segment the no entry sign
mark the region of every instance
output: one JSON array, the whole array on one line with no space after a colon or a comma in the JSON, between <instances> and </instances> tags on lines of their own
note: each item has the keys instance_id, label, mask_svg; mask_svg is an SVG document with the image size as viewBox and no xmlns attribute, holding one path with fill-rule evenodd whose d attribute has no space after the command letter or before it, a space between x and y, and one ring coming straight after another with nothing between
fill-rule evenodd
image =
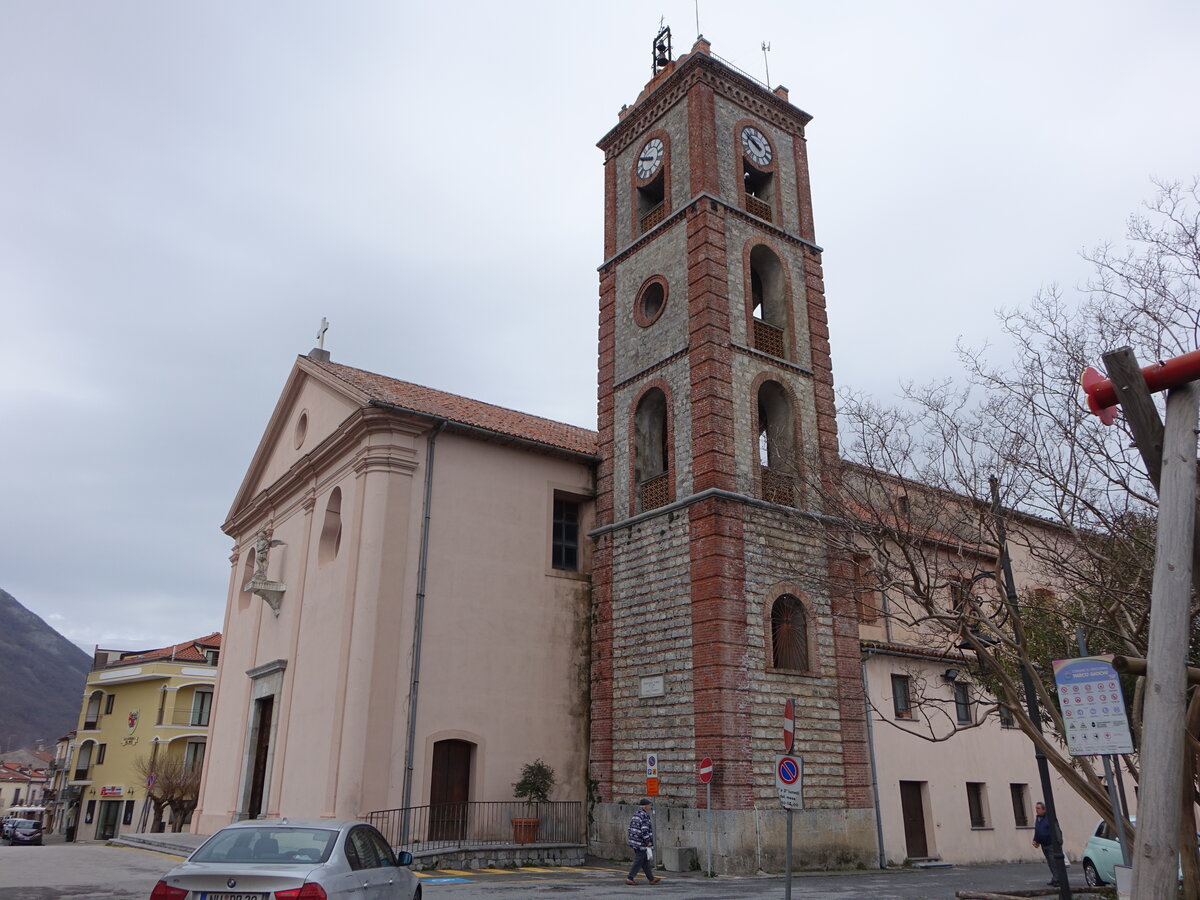
<instances>
[{"instance_id":1,"label":"no entry sign","mask_svg":"<svg viewBox=\"0 0 1200 900\"><path fill-rule=\"evenodd\" d=\"M698 770L698 775L700 782L706 784L711 781L713 774L713 766L711 758L705 757L700 762Z\"/></svg>"},{"instance_id":2,"label":"no entry sign","mask_svg":"<svg viewBox=\"0 0 1200 900\"><path fill-rule=\"evenodd\" d=\"M783 727L784 752L790 754L794 747L795 711L795 704L793 699L788 699L785 704Z\"/></svg>"}]
</instances>

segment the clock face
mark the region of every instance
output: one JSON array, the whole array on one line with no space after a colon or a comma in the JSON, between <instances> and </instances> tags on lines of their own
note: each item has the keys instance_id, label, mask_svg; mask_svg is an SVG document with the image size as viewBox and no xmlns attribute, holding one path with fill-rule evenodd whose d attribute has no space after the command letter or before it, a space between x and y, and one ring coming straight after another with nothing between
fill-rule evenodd
<instances>
[{"instance_id":1,"label":"clock face","mask_svg":"<svg viewBox=\"0 0 1200 900\"><path fill-rule=\"evenodd\" d=\"M639 156L637 167L637 174L640 179L646 179L655 174L660 167L665 154L665 147L663 141L659 138L652 138L643 148Z\"/></svg>"},{"instance_id":2,"label":"clock face","mask_svg":"<svg viewBox=\"0 0 1200 900\"><path fill-rule=\"evenodd\" d=\"M741 143L748 158L758 166L766 166L772 161L772 151L769 141L762 132L752 126L745 126L741 133Z\"/></svg>"}]
</instances>

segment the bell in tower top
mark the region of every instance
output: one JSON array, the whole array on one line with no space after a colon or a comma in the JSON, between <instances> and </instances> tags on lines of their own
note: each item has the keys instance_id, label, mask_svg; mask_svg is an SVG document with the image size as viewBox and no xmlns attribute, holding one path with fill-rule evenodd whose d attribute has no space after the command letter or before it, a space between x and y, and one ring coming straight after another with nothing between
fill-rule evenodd
<instances>
[{"instance_id":1,"label":"bell in tower top","mask_svg":"<svg viewBox=\"0 0 1200 900\"><path fill-rule=\"evenodd\" d=\"M672 52L671 31L669 26L662 26L654 40L652 48L652 76L668 66L673 58Z\"/></svg>"}]
</instances>

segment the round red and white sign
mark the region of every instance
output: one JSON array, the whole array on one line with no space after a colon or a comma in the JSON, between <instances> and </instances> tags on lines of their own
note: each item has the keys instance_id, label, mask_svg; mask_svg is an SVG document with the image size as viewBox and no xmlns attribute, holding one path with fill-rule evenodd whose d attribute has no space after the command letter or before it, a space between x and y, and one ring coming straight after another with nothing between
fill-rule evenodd
<instances>
[{"instance_id":1,"label":"round red and white sign","mask_svg":"<svg viewBox=\"0 0 1200 900\"><path fill-rule=\"evenodd\" d=\"M700 782L708 784L711 781L713 773L713 764L710 758L706 757L700 761L698 772Z\"/></svg>"}]
</instances>

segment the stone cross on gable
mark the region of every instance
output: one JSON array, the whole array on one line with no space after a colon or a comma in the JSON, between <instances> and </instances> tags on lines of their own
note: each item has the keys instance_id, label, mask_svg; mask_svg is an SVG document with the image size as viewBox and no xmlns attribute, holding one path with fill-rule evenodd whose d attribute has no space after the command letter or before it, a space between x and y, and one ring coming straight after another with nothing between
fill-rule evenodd
<instances>
[{"instance_id":1,"label":"stone cross on gable","mask_svg":"<svg viewBox=\"0 0 1200 900\"><path fill-rule=\"evenodd\" d=\"M317 334L318 340L318 349L324 349L324 336L328 329L329 325L328 321L326 317L322 317L320 327Z\"/></svg>"}]
</instances>

